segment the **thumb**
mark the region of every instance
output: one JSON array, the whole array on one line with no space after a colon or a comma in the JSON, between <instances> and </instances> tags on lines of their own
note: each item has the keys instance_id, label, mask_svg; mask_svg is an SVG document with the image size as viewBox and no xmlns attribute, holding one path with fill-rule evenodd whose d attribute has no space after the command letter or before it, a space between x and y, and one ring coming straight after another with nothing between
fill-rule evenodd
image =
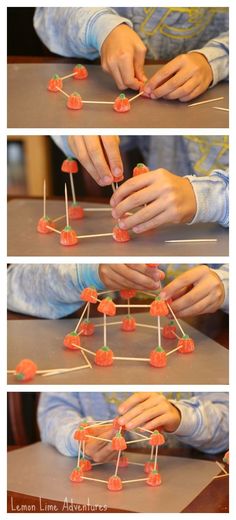
<instances>
[{"instance_id":1,"label":"thumb","mask_svg":"<svg viewBox=\"0 0 236 520\"><path fill-rule=\"evenodd\" d=\"M147 78L144 72L144 68L145 58L147 50L146 47L143 47L135 51L134 58L134 67L135 75L138 80L142 82L146 82L147 80Z\"/></svg>"}]
</instances>

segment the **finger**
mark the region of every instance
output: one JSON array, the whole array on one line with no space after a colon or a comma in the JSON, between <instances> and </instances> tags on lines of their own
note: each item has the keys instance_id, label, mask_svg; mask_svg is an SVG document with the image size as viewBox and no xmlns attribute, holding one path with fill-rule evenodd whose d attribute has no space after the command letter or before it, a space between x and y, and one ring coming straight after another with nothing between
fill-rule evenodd
<instances>
[{"instance_id":1,"label":"finger","mask_svg":"<svg viewBox=\"0 0 236 520\"><path fill-rule=\"evenodd\" d=\"M140 417L141 414L145 413L146 410L149 410L155 406L155 407L162 401L162 397L161 397L154 393L149 398L142 402L137 404L134 406L122 416L123 423L126 427L131 428L133 427L134 421L135 418Z\"/></svg>"},{"instance_id":2,"label":"finger","mask_svg":"<svg viewBox=\"0 0 236 520\"><path fill-rule=\"evenodd\" d=\"M161 426L165 427L169 420L169 415L168 413L164 413L159 416L145 423L143 426L146 429L152 430L160 428Z\"/></svg>"},{"instance_id":3,"label":"finger","mask_svg":"<svg viewBox=\"0 0 236 520\"><path fill-rule=\"evenodd\" d=\"M148 93L149 94L150 93L156 88L167 80L172 76L180 69L181 65L181 61L180 56L178 56L165 65L159 70L149 79L144 87L144 92Z\"/></svg>"},{"instance_id":4,"label":"finger","mask_svg":"<svg viewBox=\"0 0 236 520\"><path fill-rule=\"evenodd\" d=\"M119 69L122 80L126 87L136 90L138 90L140 86L140 84L139 80L135 77L134 64L134 57L133 53L129 53L128 55L121 56L119 62Z\"/></svg>"},{"instance_id":5,"label":"finger","mask_svg":"<svg viewBox=\"0 0 236 520\"><path fill-rule=\"evenodd\" d=\"M120 219L121 224L121 228L127 229L132 227L132 222L138 219L140 216L130 215L125 216L127 212L130 212L137 208L139 208L145 204L149 204L154 201L158 200L158 189L155 191L148 186L132 194L123 200L117 205L115 209L112 210L112 214L113 218Z\"/></svg>"},{"instance_id":6,"label":"finger","mask_svg":"<svg viewBox=\"0 0 236 520\"><path fill-rule=\"evenodd\" d=\"M166 286L164 290L162 291L160 296L164 299L168 299L175 295L175 293L192 284L193 285L206 274L209 270L208 266L200 265L201 266L194 267L188 270L180 275L168 284Z\"/></svg>"},{"instance_id":7,"label":"finger","mask_svg":"<svg viewBox=\"0 0 236 520\"><path fill-rule=\"evenodd\" d=\"M184 96L178 99L182 102L190 101L190 100L194 99L202 94L202 91L203 93L205 89L204 88L203 89L201 84L199 84L193 91L186 96Z\"/></svg>"},{"instance_id":8,"label":"finger","mask_svg":"<svg viewBox=\"0 0 236 520\"><path fill-rule=\"evenodd\" d=\"M104 154L99 136L86 136L85 140L85 144L87 152L94 167L98 175L102 185L108 185L112 183L113 178L109 167Z\"/></svg>"},{"instance_id":9,"label":"finger","mask_svg":"<svg viewBox=\"0 0 236 520\"><path fill-rule=\"evenodd\" d=\"M188 308L185 309L177 313L178 317L195 316L203 314L208 313L208 305L212 303L210 294Z\"/></svg>"},{"instance_id":10,"label":"finger","mask_svg":"<svg viewBox=\"0 0 236 520\"><path fill-rule=\"evenodd\" d=\"M158 283L161 279L162 281L165 277L165 275L164 271L163 271L156 267L157 268L149 267L148 265L144 264L128 264L128 266L132 269L137 271L149 277Z\"/></svg>"},{"instance_id":11,"label":"finger","mask_svg":"<svg viewBox=\"0 0 236 520\"><path fill-rule=\"evenodd\" d=\"M141 402L145 401L147 399L152 395L151 392L136 392L127 398L118 408L118 412L123 415L125 413L134 406ZM122 425L122 418L121 416L118 420L121 425Z\"/></svg>"},{"instance_id":12,"label":"finger","mask_svg":"<svg viewBox=\"0 0 236 520\"><path fill-rule=\"evenodd\" d=\"M146 48L141 48L143 49L136 49L135 53L134 54L134 69L135 75L139 81L144 82L148 81L147 80L147 78L144 72L144 66L145 58L147 50Z\"/></svg>"},{"instance_id":13,"label":"finger","mask_svg":"<svg viewBox=\"0 0 236 520\"><path fill-rule=\"evenodd\" d=\"M153 176L149 173L145 173L145 174L134 177L130 179L129 179L119 187L113 195L110 200L110 204L113 208L117 206L123 199L127 197L134 192L138 191L143 188L151 184L153 180Z\"/></svg>"},{"instance_id":14,"label":"finger","mask_svg":"<svg viewBox=\"0 0 236 520\"><path fill-rule=\"evenodd\" d=\"M119 221L119 227L122 229L132 229L137 226L149 221L155 217L159 215L165 210L166 206L166 202L164 198L157 198L154 195L154 202L148 204L143 208L134 213L133 215L122 218ZM154 193L151 193L152 198L153 197ZM128 204L128 199L126 199L126 200ZM144 192L144 190L141 191Z\"/></svg>"},{"instance_id":15,"label":"finger","mask_svg":"<svg viewBox=\"0 0 236 520\"><path fill-rule=\"evenodd\" d=\"M101 136L101 138L107 157L110 167L110 169L114 177L119 177L124 174L123 173L123 165L119 147L119 140L114 136Z\"/></svg>"},{"instance_id":16,"label":"finger","mask_svg":"<svg viewBox=\"0 0 236 520\"><path fill-rule=\"evenodd\" d=\"M188 70L189 71L185 72L182 69L178 72L172 77L160 86L158 88L154 89L152 95L158 98L167 96L167 95L181 87L191 78L192 74L192 72Z\"/></svg>"},{"instance_id":17,"label":"finger","mask_svg":"<svg viewBox=\"0 0 236 520\"><path fill-rule=\"evenodd\" d=\"M125 426L126 426L127 430L129 430L139 427L137 426L142 426L147 422L152 419L161 416L165 413L166 409L166 407L162 405L163 406L159 406L155 405L154 406L142 411L139 415L137 415L127 422ZM161 421L162 423L162 418Z\"/></svg>"},{"instance_id":18,"label":"finger","mask_svg":"<svg viewBox=\"0 0 236 520\"><path fill-rule=\"evenodd\" d=\"M168 210L164 211L157 216L141 224L134 226L132 229L133 232L138 234L141 233L154 229L167 224L170 223L170 215Z\"/></svg>"},{"instance_id":19,"label":"finger","mask_svg":"<svg viewBox=\"0 0 236 520\"><path fill-rule=\"evenodd\" d=\"M164 99L171 100L182 98L187 96L191 94L191 93L198 85L198 83L195 77L193 77L189 79L178 88L169 93L168 95L164 96L163 95Z\"/></svg>"},{"instance_id":20,"label":"finger","mask_svg":"<svg viewBox=\"0 0 236 520\"><path fill-rule=\"evenodd\" d=\"M125 265L117 267L122 275L125 285L126 288L136 288L136 284L143 288L152 288L153 290L159 287L159 281L157 281L150 277L138 271L133 269L132 267ZM113 267L111 264L111 269L113 269ZM132 284L132 287L130 287L130 284Z\"/></svg>"},{"instance_id":21,"label":"finger","mask_svg":"<svg viewBox=\"0 0 236 520\"><path fill-rule=\"evenodd\" d=\"M100 178L89 156L87 149L85 145L84 138L78 136L73 144L71 142L70 146L72 150L76 157L85 169L98 184L100 184Z\"/></svg>"},{"instance_id":22,"label":"finger","mask_svg":"<svg viewBox=\"0 0 236 520\"><path fill-rule=\"evenodd\" d=\"M123 81L119 68L118 62L116 59L113 63L113 61L109 63L108 69L112 75L119 90L124 90L127 88L124 82Z\"/></svg>"},{"instance_id":23,"label":"finger","mask_svg":"<svg viewBox=\"0 0 236 520\"><path fill-rule=\"evenodd\" d=\"M179 298L174 300L173 303L173 308L174 312L180 312L191 306L207 296L209 293L209 288L206 284L206 282L204 279L197 284L188 292Z\"/></svg>"}]
</instances>

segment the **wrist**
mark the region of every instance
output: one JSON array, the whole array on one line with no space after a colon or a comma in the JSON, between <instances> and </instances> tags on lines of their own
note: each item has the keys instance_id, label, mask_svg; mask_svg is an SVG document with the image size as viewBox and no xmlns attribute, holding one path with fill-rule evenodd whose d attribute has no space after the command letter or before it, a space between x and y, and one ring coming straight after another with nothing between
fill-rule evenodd
<instances>
[{"instance_id":1,"label":"wrist","mask_svg":"<svg viewBox=\"0 0 236 520\"><path fill-rule=\"evenodd\" d=\"M196 214L197 210L197 202L194 190L191 183L188 178L183 178L183 180L185 184L185 188L184 192L185 196L184 195L185 202L184 207L183 222L186 223L191 223L193 220Z\"/></svg>"},{"instance_id":2,"label":"wrist","mask_svg":"<svg viewBox=\"0 0 236 520\"><path fill-rule=\"evenodd\" d=\"M174 433L179 427L181 420L181 413L179 409L172 403L170 403L171 411L171 417L167 424L164 427L164 431L166 431L168 433Z\"/></svg>"}]
</instances>

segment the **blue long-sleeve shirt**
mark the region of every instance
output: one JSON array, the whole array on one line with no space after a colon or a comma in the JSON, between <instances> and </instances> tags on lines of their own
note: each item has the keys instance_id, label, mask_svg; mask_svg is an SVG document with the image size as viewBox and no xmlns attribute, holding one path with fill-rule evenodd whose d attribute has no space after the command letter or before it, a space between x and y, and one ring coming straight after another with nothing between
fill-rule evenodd
<instances>
[{"instance_id":1,"label":"blue long-sleeve shirt","mask_svg":"<svg viewBox=\"0 0 236 520\"><path fill-rule=\"evenodd\" d=\"M8 309L14 311L42 318L55 319L64 317L78 310L84 303L80 298L81 291L87 286L93 285L99 290L105 289L104 285L99 277L99 268L98 264L13 264L8 268ZM228 307L229 293L229 279L228 264L220 265L212 265L212 267L218 275L224 285L225 294L225 298L222 309L227 311ZM171 264L172 279L175 275L175 264ZM160 266L165 269L168 273L168 266ZM189 266L185 266L185 271L188 267ZM178 272L179 266L176 267Z\"/></svg>"},{"instance_id":2,"label":"blue long-sleeve shirt","mask_svg":"<svg viewBox=\"0 0 236 520\"><path fill-rule=\"evenodd\" d=\"M209 222L217 222L224 227L228 227L229 223L229 199L228 140L227 136L142 136L128 137L121 136L121 149L129 149L135 146L140 149L150 170L155 170L158 168L164 168L178 175L188 178L192 185L196 197L197 205L197 212L191 224ZM67 136L52 136L56 143L66 155L74 155L68 146Z\"/></svg>"},{"instance_id":3,"label":"blue long-sleeve shirt","mask_svg":"<svg viewBox=\"0 0 236 520\"><path fill-rule=\"evenodd\" d=\"M128 397L129 393L75 392L42 392L38 409L38 422L42 441L53 445L63 454L69 456L77 456L78 443L73 439L73 434L82 420L100 420L111 419L118 415L117 407ZM172 395L170 400L181 412L181 422L175 433L166 435L171 443L173 436L177 440L208 453L215 453L228 450L229 406L228 394L224 392L204 393L182 393Z\"/></svg>"},{"instance_id":4,"label":"blue long-sleeve shirt","mask_svg":"<svg viewBox=\"0 0 236 520\"><path fill-rule=\"evenodd\" d=\"M205 55L212 68L213 76L212 86L222 79L227 79L229 70L228 9L224 7L120 7L113 8L109 7L55 7L38 7L35 12L34 19L34 26L37 33L43 42L51 51L64 56L72 57L77 56L93 60L99 56L103 42L113 29L122 24L127 24L139 35L148 49L147 57L162 60L169 60L182 53L193 51L200 52Z\"/></svg>"}]
</instances>

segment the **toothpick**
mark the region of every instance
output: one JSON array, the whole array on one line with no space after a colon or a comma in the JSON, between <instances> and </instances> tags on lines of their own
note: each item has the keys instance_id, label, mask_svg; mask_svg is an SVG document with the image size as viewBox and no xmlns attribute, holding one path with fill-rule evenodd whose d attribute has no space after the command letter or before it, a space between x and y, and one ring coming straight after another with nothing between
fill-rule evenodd
<instances>
[{"instance_id":1,"label":"toothpick","mask_svg":"<svg viewBox=\"0 0 236 520\"><path fill-rule=\"evenodd\" d=\"M194 103L188 105L186 106L190 107L196 106L209 103L220 100L224 99L223 95L222 97L220 97L212 99L207 100Z\"/></svg>"},{"instance_id":2,"label":"toothpick","mask_svg":"<svg viewBox=\"0 0 236 520\"><path fill-rule=\"evenodd\" d=\"M156 470L157 466L157 461L158 449L158 445L156 445L155 451L154 466L154 472Z\"/></svg>"},{"instance_id":3,"label":"toothpick","mask_svg":"<svg viewBox=\"0 0 236 520\"><path fill-rule=\"evenodd\" d=\"M81 349L81 353L85 360L88 366L92 369L92 366L89 360L84 351L84 349Z\"/></svg>"},{"instance_id":4,"label":"toothpick","mask_svg":"<svg viewBox=\"0 0 236 520\"><path fill-rule=\"evenodd\" d=\"M136 428L142 431L144 431L151 434L153 433L153 431L146 429L142 427L138 427Z\"/></svg>"},{"instance_id":5,"label":"toothpick","mask_svg":"<svg viewBox=\"0 0 236 520\"><path fill-rule=\"evenodd\" d=\"M107 344L107 335L106 320L106 315L104 312L103 326L104 324L104 346L108 345Z\"/></svg>"},{"instance_id":6,"label":"toothpick","mask_svg":"<svg viewBox=\"0 0 236 520\"><path fill-rule=\"evenodd\" d=\"M81 369L90 368L89 365L81 365L83 366L78 366L71 368L67 368L50 371L49 371L46 373L42 374L42 377L46 377L50 376L59 375L64 373L76 371Z\"/></svg>"},{"instance_id":7,"label":"toothpick","mask_svg":"<svg viewBox=\"0 0 236 520\"><path fill-rule=\"evenodd\" d=\"M46 216L46 181L44 178L43 187L43 217L45 220Z\"/></svg>"},{"instance_id":8,"label":"toothpick","mask_svg":"<svg viewBox=\"0 0 236 520\"><path fill-rule=\"evenodd\" d=\"M136 479L124 481L122 481L122 484L134 483L135 482L147 481L149 479L147 478L143 478L139 479Z\"/></svg>"},{"instance_id":9,"label":"toothpick","mask_svg":"<svg viewBox=\"0 0 236 520\"><path fill-rule=\"evenodd\" d=\"M115 472L114 476L117 476L119 464L121 454L121 450L119 450L118 453L116 464Z\"/></svg>"},{"instance_id":10,"label":"toothpick","mask_svg":"<svg viewBox=\"0 0 236 520\"><path fill-rule=\"evenodd\" d=\"M157 321L158 337L158 346L161 347L161 335L160 320L160 316L157 316Z\"/></svg>"},{"instance_id":11,"label":"toothpick","mask_svg":"<svg viewBox=\"0 0 236 520\"><path fill-rule=\"evenodd\" d=\"M56 87L58 91L59 91L68 98L70 97L68 94L57 86L58 87Z\"/></svg>"},{"instance_id":12,"label":"toothpick","mask_svg":"<svg viewBox=\"0 0 236 520\"><path fill-rule=\"evenodd\" d=\"M180 346L178 347L177 347L166 353L166 356L168 356L177 351L182 347Z\"/></svg>"},{"instance_id":13,"label":"toothpick","mask_svg":"<svg viewBox=\"0 0 236 520\"><path fill-rule=\"evenodd\" d=\"M150 361L149 358L143 358L127 357L113 357L114 360L118 360L131 361Z\"/></svg>"},{"instance_id":14,"label":"toothpick","mask_svg":"<svg viewBox=\"0 0 236 520\"><path fill-rule=\"evenodd\" d=\"M91 481L95 481L97 482L106 483L106 485L108 481L95 478L85 477L83 474L82 479L83 479Z\"/></svg>"},{"instance_id":15,"label":"toothpick","mask_svg":"<svg viewBox=\"0 0 236 520\"><path fill-rule=\"evenodd\" d=\"M91 208L84 208L83 207L84 211L89 212L111 212L112 210L112 208L111 207L107 207L101 208L102 207L97 208L93 208L89 207Z\"/></svg>"},{"instance_id":16,"label":"toothpick","mask_svg":"<svg viewBox=\"0 0 236 520\"><path fill-rule=\"evenodd\" d=\"M229 112L229 109L228 108L218 107L215 106L213 107L212 108L217 110Z\"/></svg>"},{"instance_id":17,"label":"toothpick","mask_svg":"<svg viewBox=\"0 0 236 520\"><path fill-rule=\"evenodd\" d=\"M97 355L93 352L85 348L80 346L78 348L78 345L74 344L71 345L75 347L79 350L84 351L89 353L90 354L94 356L95 356Z\"/></svg>"},{"instance_id":18,"label":"toothpick","mask_svg":"<svg viewBox=\"0 0 236 520\"><path fill-rule=\"evenodd\" d=\"M53 221L54 223L64 219L66 216L67 215L63 215L55 219L53 219Z\"/></svg>"},{"instance_id":19,"label":"toothpick","mask_svg":"<svg viewBox=\"0 0 236 520\"><path fill-rule=\"evenodd\" d=\"M144 304L132 304L130 305L132 308L150 308L150 305ZM128 304L127 304L117 304L116 307L121 308L126 308L130 306Z\"/></svg>"},{"instance_id":20,"label":"toothpick","mask_svg":"<svg viewBox=\"0 0 236 520\"><path fill-rule=\"evenodd\" d=\"M118 325L122 324L122 321L119 321L115 322L109 322L107 323L107 327L115 325ZM95 324L95 328L103 327L103 323L99 324Z\"/></svg>"},{"instance_id":21,"label":"toothpick","mask_svg":"<svg viewBox=\"0 0 236 520\"><path fill-rule=\"evenodd\" d=\"M131 102L137 98L144 94L144 91L139 92L137 95L136 95L129 99L129 102Z\"/></svg>"},{"instance_id":22,"label":"toothpick","mask_svg":"<svg viewBox=\"0 0 236 520\"><path fill-rule=\"evenodd\" d=\"M112 187L113 192L114 194L116 190L114 182L113 181L111 185Z\"/></svg>"},{"instance_id":23,"label":"toothpick","mask_svg":"<svg viewBox=\"0 0 236 520\"><path fill-rule=\"evenodd\" d=\"M85 427L84 428L84 429L88 429L92 427L92 428L99 427L103 425L109 424L113 422L113 420L109 421L102 421L95 424L89 425Z\"/></svg>"},{"instance_id":24,"label":"toothpick","mask_svg":"<svg viewBox=\"0 0 236 520\"><path fill-rule=\"evenodd\" d=\"M112 102L108 101L100 101L88 100L84 101L83 99L83 104L107 104L112 105L114 104L113 100Z\"/></svg>"},{"instance_id":25,"label":"toothpick","mask_svg":"<svg viewBox=\"0 0 236 520\"><path fill-rule=\"evenodd\" d=\"M145 324L137 323L136 322L136 326L144 327L145 328L149 328L157 330L157 326ZM164 327L160 327L162 331L163 328Z\"/></svg>"},{"instance_id":26,"label":"toothpick","mask_svg":"<svg viewBox=\"0 0 236 520\"><path fill-rule=\"evenodd\" d=\"M58 234L61 234L61 231L57 230L54 228L48 225L46 227L54 232Z\"/></svg>"},{"instance_id":27,"label":"toothpick","mask_svg":"<svg viewBox=\"0 0 236 520\"><path fill-rule=\"evenodd\" d=\"M59 78L62 80L64 80L71 77L76 75L77 73L78 72L74 72L72 73L62 77Z\"/></svg>"},{"instance_id":28,"label":"toothpick","mask_svg":"<svg viewBox=\"0 0 236 520\"><path fill-rule=\"evenodd\" d=\"M149 440L149 439L147 436L145 439L141 438L143 439L139 439L128 441L127 440L126 444L131 444L135 443L142 442L145 440Z\"/></svg>"},{"instance_id":29,"label":"toothpick","mask_svg":"<svg viewBox=\"0 0 236 520\"><path fill-rule=\"evenodd\" d=\"M130 299L129 297L127 302L128 306L128 314L130 314Z\"/></svg>"},{"instance_id":30,"label":"toothpick","mask_svg":"<svg viewBox=\"0 0 236 520\"><path fill-rule=\"evenodd\" d=\"M208 239L187 239L169 240L165 240L165 243L183 243L200 242L216 242L219 240L217 239L210 239L206 238Z\"/></svg>"},{"instance_id":31,"label":"toothpick","mask_svg":"<svg viewBox=\"0 0 236 520\"><path fill-rule=\"evenodd\" d=\"M99 436L96 436L98 437L89 434L87 435L86 436L86 437L91 438L93 438L97 440L101 440L105 442L110 442L111 444L112 440L103 438Z\"/></svg>"},{"instance_id":32,"label":"toothpick","mask_svg":"<svg viewBox=\"0 0 236 520\"><path fill-rule=\"evenodd\" d=\"M67 186L65 182L65 200L66 216L66 225L68 228L70 224L69 223L69 218L68 203L67 187Z\"/></svg>"},{"instance_id":33,"label":"toothpick","mask_svg":"<svg viewBox=\"0 0 236 520\"><path fill-rule=\"evenodd\" d=\"M86 319L89 320L90 312L90 302L88 302L87 313Z\"/></svg>"},{"instance_id":34,"label":"toothpick","mask_svg":"<svg viewBox=\"0 0 236 520\"><path fill-rule=\"evenodd\" d=\"M85 454L85 441L86 440L82 441L82 456L84 460Z\"/></svg>"},{"instance_id":35,"label":"toothpick","mask_svg":"<svg viewBox=\"0 0 236 520\"><path fill-rule=\"evenodd\" d=\"M138 291L141 293L148 296L156 298L158 294L159 291L156 292L158 293L152 293L145 291Z\"/></svg>"},{"instance_id":36,"label":"toothpick","mask_svg":"<svg viewBox=\"0 0 236 520\"><path fill-rule=\"evenodd\" d=\"M81 466L80 465L80 461L81 449L81 441L78 441L78 452L77 463L77 467Z\"/></svg>"},{"instance_id":37,"label":"toothpick","mask_svg":"<svg viewBox=\"0 0 236 520\"><path fill-rule=\"evenodd\" d=\"M217 466L219 467L224 474L228 474L229 473L225 470L224 466L217 461L215 461Z\"/></svg>"},{"instance_id":38,"label":"toothpick","mask_svg":"<svg viewBox=\"0 0 236 520\"><path fill-rule=\"evenodd\" d=\"M148 440L148 437L144 435L137 432L138 431L133 431L134 434L139 436L146 440L147 438Z\"/></svg>"},{"instance_id":39,"label":"toothpick","mask_svg":"<svg viewBox=\"0 0 236 520\"><path fill-rule=\"evenodd\" d=\"M181 325L170 305L167 302L167 306L175 320L182 334L185 335L185 333Z\"/></svg>"},{"instance_id":40,"label":"toothpick","mask_svg":"<svg viewBox=\"0 0 236 520\"><path fill-rule=\"evenodd\" d=\"M85 313L86 313L86 311L88 307L89 302L87 302L78 322L74 330L74 331L76 334L79 328L80 324L81 323Z\"/></svg>"},{"instance_id":41,"label":"toothpick","mask_svg":"<svg viewBox=\"0 0 236 520\"><path fill-rule=\"evenodd\" d=\"M104 233L100 234L95 234L89 235L77 236L78 239L90 238L101 237L109 236L113 236L113 233Z\"/></svg>"},{"instance_id":42,"label":"toothpick","mask_svg":"<svg viewBox=\"0 0 236 520\"><path fill-rule=\"evenodd\" d=\"M151 448L150 460L152 461L154 456L154 445L152 445Z\"/></svg>"},{"instance_id":43,"label":"toothpick","mask_svg":"<svg viewBox=\"0 0 236 520\"><path fill-rule=\"evenodd\" d=\"M133 462L129 461L129 465L133 465L140 466L144 467L144 464L142 463Z\"/></svg>"},{"instance_id":44,"label":"toothpick","mask_svg":"<svg viewBox=\"0 0 236 520\"><path fill-rule=\"evenodd\" d=\"M225 478L230 475L228 474L230 473L225 473L222 475L218 475L213 477L213 479Z\"/></svg>"},{"instance_id":45,"label":"toothpick","mask_svg":"<svg viewBox=\"0 0 236 520\"><path fill-rule=\"evenodd\" d=\"M74 187L73 174L71 173L68 175L70 176L70 180L72 195L73 203L76 204L75 188Z\"/></svg>"}]
</instances>

